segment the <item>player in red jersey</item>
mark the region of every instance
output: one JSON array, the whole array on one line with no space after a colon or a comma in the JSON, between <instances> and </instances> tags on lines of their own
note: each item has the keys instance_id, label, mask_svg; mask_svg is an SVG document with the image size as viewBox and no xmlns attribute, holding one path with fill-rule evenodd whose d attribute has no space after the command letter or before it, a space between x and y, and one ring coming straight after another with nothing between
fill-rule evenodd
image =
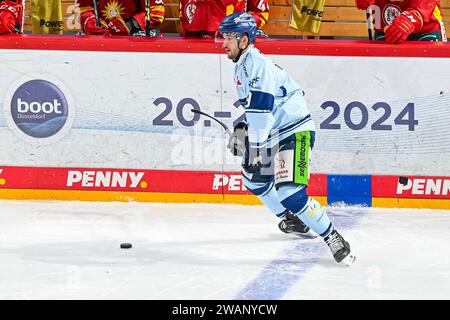
<instances>
[{"instance_id":1,"label":"player in red jersey","mask_svg":"<svg viewBox=\"0 0 450 320\"><path fill-rule=\"evenodd\" d=\"M23 11L22 2L19 0L17 1L0 1L0 34L8 34L18 32L20 32L23 21Z\"/></svg>"},{"instance_id":2,"label":"player in red jersey","mask_svg":"<svg viewBox=\"0 0 450 320\"><path fill-rule=\"evenodd\" d=\"M80 5L81 20L81 24L84 32L89 35L138 35L145 34L146 27L145 11L146 13L145 0L98 0L98 12L101 26L97 26L97 18L96 20L93 4L93 0L78 0ZM151 35L155 36L160 33L156 31L164 19L164 0L150 0L150 28L152 31Z\"/></svg>"},{"instance_id":3,"label":"player in red jersey","mask_svg":"<svg viewBox=\"0 0 450 320\"><path fill-rule=\"evenodd\" d=\"M354 0L358 9L365 10L371 5L375 12L375 40L386 40L390 43L400 43L407 40L418 41L446 41L446 37L445 32L440 5L440 0Z\"/></svg>"},{"instance_id":4,"label":"player in red jersey","mask_svg":"<svg viewBox=\"0 0 450 320\"><path fill-rule=\"evenodd\" d=\"M236 12L249 12L256 19L259 30L268 21L269 9L268 0L180 0L180 17L182 24L181 36L192 37L210 38L214 37L220 23L224 17Z\"/></svg>"}]
</instances>

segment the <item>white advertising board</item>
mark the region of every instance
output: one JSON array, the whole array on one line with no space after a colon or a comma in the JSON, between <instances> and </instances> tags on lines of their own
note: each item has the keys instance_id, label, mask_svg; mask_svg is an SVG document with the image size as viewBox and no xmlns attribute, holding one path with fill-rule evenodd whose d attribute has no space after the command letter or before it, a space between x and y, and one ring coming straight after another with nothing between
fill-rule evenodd
<instances>
[{"instance_id":1,"label":"white advertising board","mask_svg":"<svg viewBox=\"0 0 450 320\"><path fill-rule=\"evenodd\" d=\"M234 105L237 99L232 78L234 65L223 55L212 54L56 51L20 50L1 50L0 79L0 163L5 166L45 166L198 170L210 171L223 170L239 170L239 160L230 156L226 149L226 135L220 126L207 118L193 115L189 110L195 108L216 116L230 126L244 113L243 107ZM450 79L444 70L450 70L450 59L426 58L295 56L283 55L271 55L272 59L290 73L304 89L317 129L317 138L313 157L312 172L334 174L391 174L450 175Z\"/></svg>"}]
</instances>

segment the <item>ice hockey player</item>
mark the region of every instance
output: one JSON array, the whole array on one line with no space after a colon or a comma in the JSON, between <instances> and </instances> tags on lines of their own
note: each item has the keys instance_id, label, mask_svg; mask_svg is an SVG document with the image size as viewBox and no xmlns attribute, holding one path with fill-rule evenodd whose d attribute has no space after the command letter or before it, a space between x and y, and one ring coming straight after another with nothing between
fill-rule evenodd
<instances>
[{"instance_id":1,"label":"ice hockey player","mask_svg":"<svg viewBox=\"0 0 450 320\"><path fill-rule=\"evenodd\" d=\"M402 1L394 0L354 0L358 9L365 10L370 6L377 6L379 10L373 10L375 13L375 40L385 40L393 44L405 41L447 41L440 6L440 0L406 0Z\"/></svg>"},{"instance_id":2,"label":"ice hockey player","mask_svg":"<svg viewBox=\"0 0 450 320\"><path fill-rule=\"evenodd\" d=\"M98 0L98 11L100 22L98 27L93 5L93 0L79 0L80 5L81 23L84 33L90 35L145 35L146 25L145 14L146 16L145 0ZM163 0L150 0L150 22L151 36L160 36L158 28L164 19L165 9Z\"/></svg>"},{"instance_id":3,"label":"ice hockey player","mask_svg":"<svg viewBox=\"0 0 450 320\"><path fill-rule=\"evenodd\" d=\"M326 212L317 201L308 196L306 191L309 179L309 161L315 138L315 126L304 98L304 92L289 74L254 47L257 26L253 16L242 11L223 18L218 30L223 37L223 46L229 59L235 62L234 79L240 101L245 109L246 122L239 123L235 128L228 145L232 153L243 157L242 170L244 185L254 194L273 212L279 217L297 217L308 227L325 240L336 261L349 265L356 259L351 253L350 246L333 226Z\"/></svg>"},{"instance_id":4,"label":"ice hockey player","mask_svg":"<svg viewBox=\"0 0 450 320\"><path fill-rule=\"evenodd\" d=\"M6 34L19 33L23 22L23 11L22 2L19 0L15 1L0 1L0 34Z\"/></svg>"},{"instance_id":5,"label":"ice hockey player","mask_svg":"<svg viewBox=\"0 0 450 320\"><path fill-rule=\"evenodd\" d=\"M267 22L269 15L269 7L268 0L180 0L180 12L179 14L182 24L180 35L184 37L209 38L214 38L216 32L220 23L224 17L235 12L245 11L250 13L255 19L257 23L258 31L262 35L266 35L260 28Z\"/></svg>"}]
</instances>

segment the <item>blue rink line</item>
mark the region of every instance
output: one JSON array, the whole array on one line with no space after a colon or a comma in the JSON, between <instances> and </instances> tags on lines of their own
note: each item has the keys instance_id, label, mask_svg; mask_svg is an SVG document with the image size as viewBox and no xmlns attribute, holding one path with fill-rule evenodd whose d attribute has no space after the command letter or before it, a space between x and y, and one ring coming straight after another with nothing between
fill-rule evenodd
<instances>
[{"instance_id":1,"label":"blue rink line","mask_svg":"<svg viewBox=\"0 0 450 320\"><path fill-rule=\"evenodd\" d=\"M245 286L234 298L236 300L279 300L311 269L322 261L325 255L330 259L330 263L335 263L329 249L323 240L319 237L315 239L297 239L293 240L291 245L286 248L281 252L280 256L267 264L256 278ZM345 237L345 232L355 227L360 219L367 214L367 210L363 210L359 209L340 209L328 210L329 216L337 230ZM336 267L340 267L336 263Z\"/></svg>"}]
</instances>

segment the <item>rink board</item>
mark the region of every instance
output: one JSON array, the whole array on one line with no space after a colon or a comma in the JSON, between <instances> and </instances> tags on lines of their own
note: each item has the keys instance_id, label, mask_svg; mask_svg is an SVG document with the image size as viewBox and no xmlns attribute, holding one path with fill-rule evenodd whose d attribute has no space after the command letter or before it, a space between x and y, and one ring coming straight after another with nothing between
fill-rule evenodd
<instances>
[{"instance_id":1,"label":"rink board","mask_svg":"<svg viewBox=\"0 0 450 320\"><path fill-rule=\"evenodd\" d=\"M112 38L91 36L77 37L16 36L0 36L0 53L2 57L0 87L0 197L26 199L70 199L108 201L216 202L254 204L260 203L243 187L240 175L240 159L232 157L225 148L227 137L222 128L210 120L191 113L192 108L214 115L231 127L242 118L244 111L238 104L233 81L233 65L224 55L220 44L213 41L170 39L147 40L137 37ZM449 182L450 174L450 79L443 70L450 70L450 46L446 44L412 43L396 46L364 41L308 41L272 39L258 42L257 47L290 73L303 87L317 130L311 170L312 179L308 192L326 204L341 203L366 206L450 208Z\"/></svg>"},{"instance_id":2,"label":"rink board","mask_svg":"<svg viewBox=\"0 0 450 320\"><path fill-rule=\"evenodd\" d=\"M187 171L75 168L1 167L0 172L0 197L8 199L43 199L66 200L107 201L179 202L184 203L194 202L243 204L252 205L260 204L259 200L248 191L243 184L240 172L201 172ZM365 176L312 174L307 194L316 198L324 205L355 205L371 207L399 207L449 209L450 185L450 177L386 176Z\"/></svg>"}]
</instances>

